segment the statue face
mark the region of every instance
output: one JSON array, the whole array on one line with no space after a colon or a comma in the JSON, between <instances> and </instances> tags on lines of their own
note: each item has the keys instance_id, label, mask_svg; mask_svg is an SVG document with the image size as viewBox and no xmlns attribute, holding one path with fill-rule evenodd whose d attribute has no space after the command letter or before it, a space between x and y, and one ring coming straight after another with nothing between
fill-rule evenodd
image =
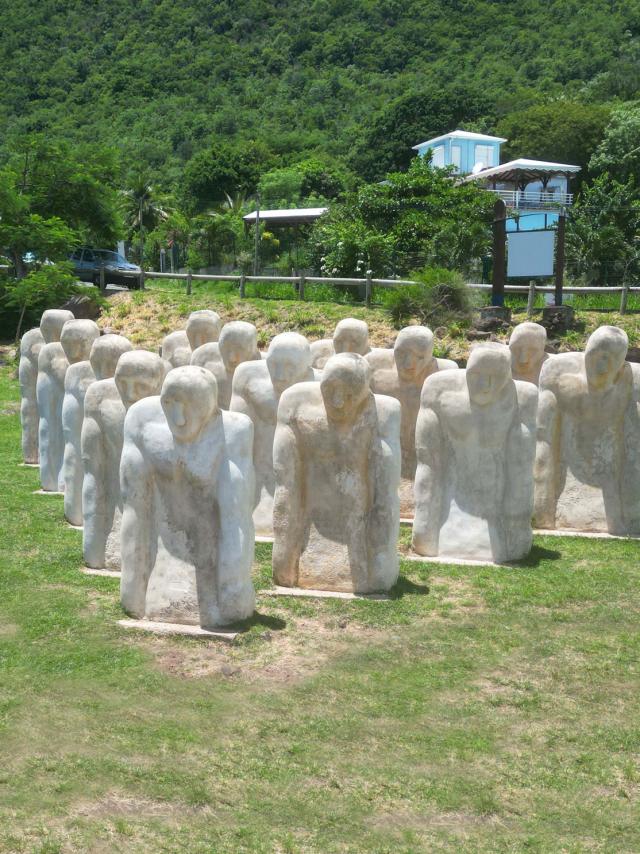
<instances>
[{"instance_id":1,"label":"statue face","mask_svg":"<svg viewBox=\"0 0 640 854\"><path fill-rule=\"evenodd\" d=\"M509 349L504 345L485 345L477 348L471 352L466 371L466 378L470 401L477 406L485 406L497 401L506 384L511 380L510 355Z\"/></svg>"},{"instance_id":2,"label":"statue face","mask_svg":"<svg viewBox=\"0 0 640 854\"><path fill-rule=\"evenodd\" d=\"M589 387L598 391L603 391L611 387L616 381L625 362L628 344L626 336L621 330L616 330L617 334L608 335L605 331L608 327L602 327L589 338L585 352L585 368Z\"/></svg>"},{"instance_id":3,"label":"statue face","mask_svg":"<svg viewBox=\"0 0 640 854\"><path fill-rule=\"evenodd\" d=\"M398 374L401 381L409 383L414 382L421 382L428 370L433 358L433 339L431 333L424 328L417 327L415 333L409 330L404 334L400 333L394 347L394 357Z\"/></svg>"},{"instance_id":4,"label":"statue face","mask_svg":"<svg viewBox=\"0 0 640 854\"><path fill-rule=\"evenodd\" d=\"M207 343L217 342L219 338L222 324L219 316L216 312L209 310L202 310L200 311L192 312L188 319L186 329L187 336L192 350Z\"/></svg>"},{"instance_id":5,"label":"statue face","mask_svg":"<svg viewBox=\"0 0 640 854\"><path fill-rule=\"evenodd\" d=\"M177 331L166 335L162 343L162 357L165 359L174 367L184 366L190 364L191 354L191 350L187 336L184 331Z\"/></svg>"},{"instance_id":6,"label":"statue face","mask_svg":"<svg viewBox=\"0 0 640 854\"><path fill-rule=\"evenodd\" d=\"M513 370L522 373L527 373L537 370L541 365L545 355L546 331L540 324L524 323L514 329L509 342Z\"/></svg>"},{"instance_id":7,"label":"statue face","mask_svg":"<svg viewBox=\"0 0 640 854\"><path fill-rule=\"evenodd\" d=\"M364 359L356 354L343 354L332 357L326 364L320 386L327 416L330 422L344 425L354 423L370 394L369 383L369 369Z\"/></svg>"},{"instance_id":8,"label":"statue face","mask_svg":"<svg viewBox=\"0 0 640 854\"><path fill-rule=\"evenodd\" d=\"M89 359L90 352L93 344L101 335L97 326L92 320L74 320L66 322L61 333L60 340L69 363L72 364Z\"/></svg>"},{"instance_id":9,"label":"statue face","mask_svg":"<svg viewBox=\"0 0 640 854\"><path fill-rule=\"evenodd\" d=\"M334 333L333 340L335 353L356 353L364 356L369 351L368 334L368 327L364 321L353 319L346 319L338 323Z\"/></svg>"},{"instance_id":10,"label":"statue face","mask_svg":"<svg viewBox=\"0 0 640 854\"><path fill-rule=\"evenodd\" d=\"M254 326L245 322L237 321L224 325L219 341L219 350L227 372L233 374L239 364L257 358L257 332Z\"/></svg>"},{"instance_id":11,"label":"statue face","mask_svg":"<svg viewBox=\"0 0 640 854\"><path fill-rule=\"evenodd\" d=\"M146 397L159 394L165 375L165 364L159 356L145 351L133 351L129 353L124 353L119 360L115 373L115 383L125 408L129 409L134 403Z\"/></svg>"},{"instance_id":12,"label":"statue face","mask_svg":"<svg viewBox=\"0 0 640 854\"><path fill-rule=\"evenodd\" d=\"M309 344L304 337L296 333L284 333L272 339L266 358L267 365L272 384L278 396L291 385L307 379L311 362L311 353Z\"/></svg>"},{"instance_id":13,"label":"statue face","mask_svg":"<svg viewBox=\"0 0 640 854\"><path fill-rule=\"evenodd\" d=\"M45 343L50 343L60 341L62 329L65 323L74 319L74 316L71 311L50 309L44 312L41 319L40 327Z\"/></svg>"},{"instance_id":14,"label":"statue face","mask_svg":"<svg viewBox=\"0 0 640 854\"><path fill-rule=\"evenodd\" d=\"M91 349L90 360L96 379L100 380L113 377L120 357L124 353L132 350L132 344L123 336L112 334L107 334L95 340Z\"/></svg>"},{"instance_id":15,"label":"statue face","mask_svg":"<svg viewBox=\"0 0 640 854\"><path fill-rule=\"evenodd\" d=\"M193 442L198 438L206 426L217 413L217 383L212 374L205 369L194 366L188 366L169 372L163 385L161 395L161 404L170 430L175 440L180 443Z\"/></svg>"}]
</instances>

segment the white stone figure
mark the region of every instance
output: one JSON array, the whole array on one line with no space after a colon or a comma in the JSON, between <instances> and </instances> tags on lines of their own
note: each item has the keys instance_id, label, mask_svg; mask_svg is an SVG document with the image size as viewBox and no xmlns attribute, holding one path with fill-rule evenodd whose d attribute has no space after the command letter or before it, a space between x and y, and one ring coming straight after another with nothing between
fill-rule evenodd
<instances>
[{"instance_id":1,"label":"white stone figure","mask_svg":"<svg viewBox=\"0 0 640 854\"><path fill-rule=\"evenodd\" d=\"M607 532L614 535L640 535L640 366L626 361L628 342L626 333L617 327L601 326L590 336L584 353L573 352L554 355L541 370L536 465L535 521L539 528L573 529L588 532Z\"/></svg>"},{"instance_id":2,"label":"white stone figure","mask_svg":"<svg viewBox=\"0 0 640 854\"><path fill-rule=\"evenodd\" d=\"M230 410L244 413L250 417L254 425L253 459L256 478L253 517L256 535L271 537L273 533L273 505L275 486L275 478L273 464L273 446L279 399L285 390L296 383L314 381L315 377L311 364L311 355L308 341L297 332L284 332L274 337L270 344L264 361L249 361L239 365L234 374Z\"/></svg>"},{"instance_id":3,"label":"white stone figure","mask_svg":"<svg viewBox=\"0 0 640 854\"><path fill-rule=\"evenodd\" d=\"M21 338L20 347L19 379L21 398L21 410L22 451L24 463L31 465L37 464L39 459L38 450L38 429L39 423L36 393L38 370L38 357L40 350L44 343L44 338L39 328L34 328L25 333Z\"/></svg>"},{"instance_id":4,"label":"white stone figure","mask_svg":"<svg viewBox=\"0 0 640 854\"><path fill-rule=\"evenodd\" d=\"M363 356L370 352L368 327L365 321L352 318L345 318L336 325L332 339L321 339L311 343L312 366L317 369L323 369L328 359L335 354L342 353L356 353Z\"/></svg>"},{"instance_id":5,"label":"white stone figure","mask_svg":"<svg viewBox=\"0 0 640 854\"><path fill-rule=\"evenodd\" d=\"M94 321L83 319L68 322L64 327L61 336L61 342L69 364L65 377L64 387L65 391L62 409L62 426L64 441L62 476L64 487L64 516L71 525L82 526L82 498L83 470L81 450L81 432L84 413L84 398L88 387L96 378L89 358L93 345L100 337L100 330Z\"/></svg>"},{"instance_id":6,"label":"white stone figure","mask_svg":"<svg viewBox=\"0 0 640 854\"><path fill-rule=\"evenodd\" d=\"M512 375L514 379L530 382L537 386L539 382L540 372L543 365L550 357L545 351L547 340L547 333L545 327L539 324L531 322L524 322L514 327L509 340L509 346L511 353Z\"/></svg>"},{"instance_id":7,"label":"white stone figure","mask_svg":"<svg viewBox=\"0 0 640 854\"><path fill-rule=\"evenodd\" d=\"M440 558L500 562L523 558L530 550L532 541L533 475L537 389L532 384L513 380L511 376L511 356L508 346L496 343L477 345L471 352L466 370L437 372L428 377L424 384L416 431L417 468L415 486L415 518L413 528L413 548L418 554Z\"/></svg>"},{"instance_id":8,"label":"white stone figure","mask_svg":"<svg viewBox=\"0 0 640 854\"><path fill-rule=\"evenodd\" d=\"M386 591L395 583L398 573L397 541L399 529L400 425L400 404L392 398L373 394L370 389L369 366L359 354L341 353L327 361L320 383L299 383L286 390L281 396L274 445L275 477L273 575L276 584L289 587L362 593Z\"/></svg>"},{"instance_id":9,"label":"white stone figure","mask_svg":"<svg viewBox=\"0 0 640 854\"><path fill-rule=\"evenodd\" d=\"M98 380L90 385L85 396L84 419L82 427L81 445L84 470L83 495L83 552L85 564L93 568L118 570L120 566L120 525L122 505L120 490L119 470L123 439L124 420L127 409L135 402L147 396L159 394L168 364L158 355L146 351L136 350L119 354L122 344L114 342L114 356L119 355L113 377ZM97 375L100 370L98 362L103 353L94 349L91 355L92 366Z\"/></svg>"},{"instance_id":10,"label":"white stone figure","mask_svg":"<svg viewBox=\"0 0 640 854\"><path fill-rule=\"evenodd\" d=\"M434 336L428 327L414 325L402 329L398 335L392 352L393 362L385 368L388 359L374 349L366 357L372 369L372 390L376 393L388 395L397 399L401 405L401 440L402 460L400 490L400 510L402 518L412 518L414 513L413 491L416 468L415 434L422 388L426 378L436 372L459 368L454 361L433 357Z\"/></svg>"},{"instance_id":11,"label":"white stone figure","mask_svg":"<svg viewBox=\"0 0 640 854\"><path fill-rule=\"evenodd\" d=\"M241 413L220 411L217 404L216 379L207 369L189 365L169 372L159 395L138 402L127 412L121 467L121 483L123 498L121 600L124 610L140 619L195 625L211 630L246 618L253 613L255 598L251 575L254 547L252 512L254 478L251 454L253 431L251 420Z\"/></svg>"},{"instance_id":12,"label":"white stone figure","mask_svg":"<svg viewBox=\"0 0 640 854\"><path fill-rule=\"evenodd\" d=\"M220 316L214 311L205 309L192 312L187 320L186 331L191 350L194 351L199 347L209 343L218 342L222 326L222 322Z\"/></svg>"},{"instance_id":13,"label":"white stone figure","mask_svg":"<svg viewBox=\"0 0 640 854\"><path fill-rule=\"evenodd\" d=\"M231 400L233 376L238 366L246 361L258 361L262 358L257 345L257 331L255 326L247 322L241 321L234 321L223 325L218 343L210 343L203 345L193 352L191 359L191 365L205 368L212 372L216 378L218 391L218 405L221 409L228 410Z\"/></svg>"},{"instance_id":14,"label":"white stone figure","mask_svg":"<svg viewBox=\"0 0 640 854\"><path fill-rule=\"evenodd\" d=\"M65 323L74 319L73 312L65 310L46 310L42 315L40 328L45 342L40 349L38 356L38 373L36 387L36 395L39 421L38 434L40 477L42 490L46 492L63 491L62 468L64 448L64 440L62 430L62 407L64 396L64 381L68 363L60 339L61 333Z\"/></svg>"},{"instance_id":15,"label":"white stone figure","mask_svg":"<svg viewBox=\"0 0 640 854\"><path fill-rule=\"evenodd\" d=\"M171 367L178 367L190 364L192 352L187 332L183 330L179 330L171 333L164 337L161 347L161 356L169 363Z\"/></svg>"}]
</instances>

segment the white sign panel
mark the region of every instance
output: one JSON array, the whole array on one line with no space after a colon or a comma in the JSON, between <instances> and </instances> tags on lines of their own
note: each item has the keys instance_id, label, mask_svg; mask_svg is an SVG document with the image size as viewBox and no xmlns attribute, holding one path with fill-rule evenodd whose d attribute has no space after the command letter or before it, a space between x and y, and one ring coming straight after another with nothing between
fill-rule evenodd
<instances>
[{"instance_id":1,"label":"white sign panel","mask_svg":"<svg viewBox=\"0 0 640 854\"><path fill-rule=\"evenodd\" d=\"M507 277L553 277L555 231L545 230L543 231L532 231L510 232L507 236L508 253L507 266Z\"/></svg>"}]
</instances>

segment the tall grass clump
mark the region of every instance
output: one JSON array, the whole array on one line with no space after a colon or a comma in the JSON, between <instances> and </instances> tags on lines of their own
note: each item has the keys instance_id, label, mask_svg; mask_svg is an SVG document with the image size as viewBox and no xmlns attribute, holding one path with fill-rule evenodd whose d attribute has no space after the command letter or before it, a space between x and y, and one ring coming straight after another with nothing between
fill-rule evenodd
<instances>
[{"instance_id":1,"label":"tall grass clump","mask_svg":"<svg viewBox=\"0 0 640 854\"><path fill-rule=\"evenodd\" d=\"M473 293L466 285L462 276L457 272L441 268L425 268L411 274L410 278L415 284L402 286L384 292L383 305L389 313L395 326L399 328L409 322L416 320L422 324L433 326L447 325L451 323L464 324L470 321L474 303Z\"/></svg>"}]
</instances>

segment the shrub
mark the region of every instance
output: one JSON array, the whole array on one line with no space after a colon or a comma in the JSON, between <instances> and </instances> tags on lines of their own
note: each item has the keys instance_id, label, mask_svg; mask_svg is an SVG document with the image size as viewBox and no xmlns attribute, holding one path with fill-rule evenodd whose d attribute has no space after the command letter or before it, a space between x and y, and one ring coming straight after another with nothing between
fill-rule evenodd
<instances>
[{"instance_id":1,"label":"shrub","mask_svg":"<svg viewBox=\"0 0 640 854\"><path fill-rule=\"evenodd\" d=\"M426 268L412 274L410 278L415 281L414 285L401 286L385 292L384 297L384 304L395 325L399 327L413 320L417 320L422 324L433 326L443 325L455 322L459 324L469 321L473 304L471 293L459 273L439 268Z\"/></svg>"}]
</instances>

